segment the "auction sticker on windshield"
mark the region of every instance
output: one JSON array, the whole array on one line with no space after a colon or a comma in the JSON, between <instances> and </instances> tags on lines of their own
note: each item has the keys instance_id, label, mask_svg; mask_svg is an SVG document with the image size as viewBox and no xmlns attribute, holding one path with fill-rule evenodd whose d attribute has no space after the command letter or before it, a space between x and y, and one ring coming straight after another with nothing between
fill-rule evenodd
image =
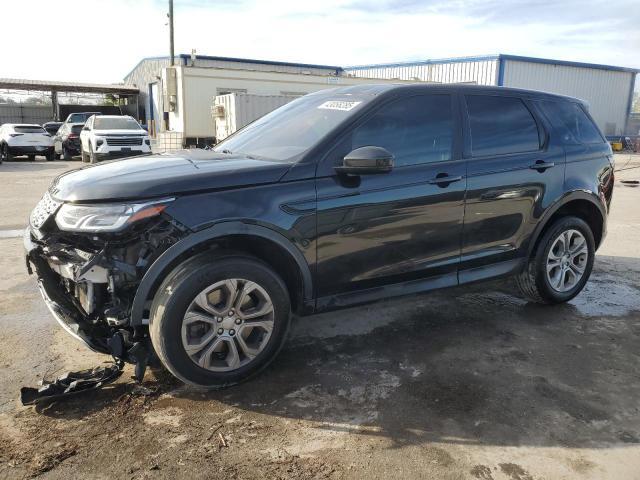
<instances>
[{"instance_id":1,"label":"auction sticker on windshield","mask_svg":"<svg viewBox=\"0 0 640 480\"><path fill-rule=\"evenodd\" d=\"M345 111L349 111L356 107L362 101L341 101L336 100L330 101L325 102L316 108L323 109L338 110Z\"/></svg>"}]
</instances>

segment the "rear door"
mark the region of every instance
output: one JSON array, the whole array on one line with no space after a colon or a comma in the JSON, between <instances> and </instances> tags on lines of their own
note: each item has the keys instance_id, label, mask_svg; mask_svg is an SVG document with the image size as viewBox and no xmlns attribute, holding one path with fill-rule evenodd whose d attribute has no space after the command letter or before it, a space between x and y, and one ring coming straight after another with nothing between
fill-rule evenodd
<instances>
[{"instance_id":1,"label":"rear door","mask_svg":"<svg viewBox=\"0 0 640 480\"><path fill-rule=\"evenodd\" d=\"M460 116L456 97L450 93L414 95L389 101L364 118L341 138L336 146L319 166L317 178L317 295L329 303L341 304L340 295L365 290L375 297L420 290L429 286L446 286L456 284L461 240L465 185L465 166L461 156ZM384 147L395 156L395 166L390 173L348 176L336 174L334 169L351 150L366 145ZM383 293L376 288L395 284ZM417 281L409 286L405 282L412 280Z\"/></svg>"},{"instance_id":2,"label":"rear door","mask_svg":"<svg viewBox=\"0 0 640 480\"><path fill-rule=\"evenodd\" d=\"M466 125L464 154L468 159L468 189L465 207L464 230L459 278L461 283L509 273L521 266L535 226L545 209L562 194L565 162L564 150L559 142L548 134L550 127L528 99L510 95L468 94L463 96Z\"/></svg>"}]
</instances>

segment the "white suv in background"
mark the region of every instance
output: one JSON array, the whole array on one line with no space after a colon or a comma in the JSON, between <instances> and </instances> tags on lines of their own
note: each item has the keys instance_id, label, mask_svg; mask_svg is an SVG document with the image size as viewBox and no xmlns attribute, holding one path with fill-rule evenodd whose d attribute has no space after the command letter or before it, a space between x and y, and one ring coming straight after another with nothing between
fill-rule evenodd
<instances>
[{"instance_id":1,"label":"white suv in background","mask_svg":"<svg viewBox=\"0 0 640 480\"><path fill-rule=\"evenodd\" d=\"M28 156L29 160L34 161L36 155L45 156L48 161L53 160L54 156L53 147L53 140L50 134L46 132L42 126L34 124L3 124L0 128L0 162L10 160L15 156Z\"/></svg>"},{"instance_id":2,"label":"white suv in background","mask_svg":"<svg viewBox=\"0 0 640 480\"><path fill-rule=\"evenodd\" d=\"M87 120L80 134L80 143L82 162L95 163L101 159L114 158L119 158L147 153L151 153L150 139L147 131L143 129L135 119L129 116L101 115L94 115Z\"/></svg>"}]
</instances>

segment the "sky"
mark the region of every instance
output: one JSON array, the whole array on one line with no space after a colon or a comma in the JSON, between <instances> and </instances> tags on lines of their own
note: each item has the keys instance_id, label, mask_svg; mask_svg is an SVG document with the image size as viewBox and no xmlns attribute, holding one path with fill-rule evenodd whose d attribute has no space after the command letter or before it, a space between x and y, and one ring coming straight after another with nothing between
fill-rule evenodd
<instances>
[{"instance_id":1,"label":"sky","mask_svg":"<svg viewBox=\"0 0 640 480\"><path fill-rule=\"evenodd\" d=\"M314 0L174 0L176 54L196 50L197 54L344 66L502 53L615 65L640 68L640 0L422 0ZM3 47L0 77L104 83L120 82L142 57L168 55L167 0L61 0L1 0L2 22L0 37Z\"/></svg>"}]
</instances>

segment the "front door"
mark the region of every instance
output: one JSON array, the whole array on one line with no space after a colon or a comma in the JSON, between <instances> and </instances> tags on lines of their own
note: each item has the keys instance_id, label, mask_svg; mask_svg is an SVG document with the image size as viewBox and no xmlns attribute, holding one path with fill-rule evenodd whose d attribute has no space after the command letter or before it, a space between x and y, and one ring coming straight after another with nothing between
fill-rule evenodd
<instances>
[{"instance_id":1,"label":"front door","mask_svg":"<svg viewBox=\"0 0 640 480\"><path fill-rule=\"evenodd\" d=\"M347 132L319 166L316 184L317 192L317 292L319 307L338 306L355 301L421 290L428 287L427 283L437 286L455 285L460 252L466 179L464 162L461 158L461 143L457 99L454 95L442 93L399 98L382 105ZM384 147L395 156L395 164L392 172L354 176L339 175L333 170L351 150L368 145ZM382 286L387 290L383 293L378 291Z\"/></svg>"},{"instance_id":2,"label":"front door","mask_svg":"<svg viewBox=\"0 0 640 480\"><path fill-rule=\"evenodd\" d=\"M532 102L515 96L503 95L471 94L464 97L467 125L465 132L465 155L468 159L468 186L465 210L464 233L459 279L463 283L512 272L520 268L525 258L531 237L541 215L550 204L559 198L563 191L565 156L560 140L547 133L551 130Z\"/></svg>"}]
</instances>

